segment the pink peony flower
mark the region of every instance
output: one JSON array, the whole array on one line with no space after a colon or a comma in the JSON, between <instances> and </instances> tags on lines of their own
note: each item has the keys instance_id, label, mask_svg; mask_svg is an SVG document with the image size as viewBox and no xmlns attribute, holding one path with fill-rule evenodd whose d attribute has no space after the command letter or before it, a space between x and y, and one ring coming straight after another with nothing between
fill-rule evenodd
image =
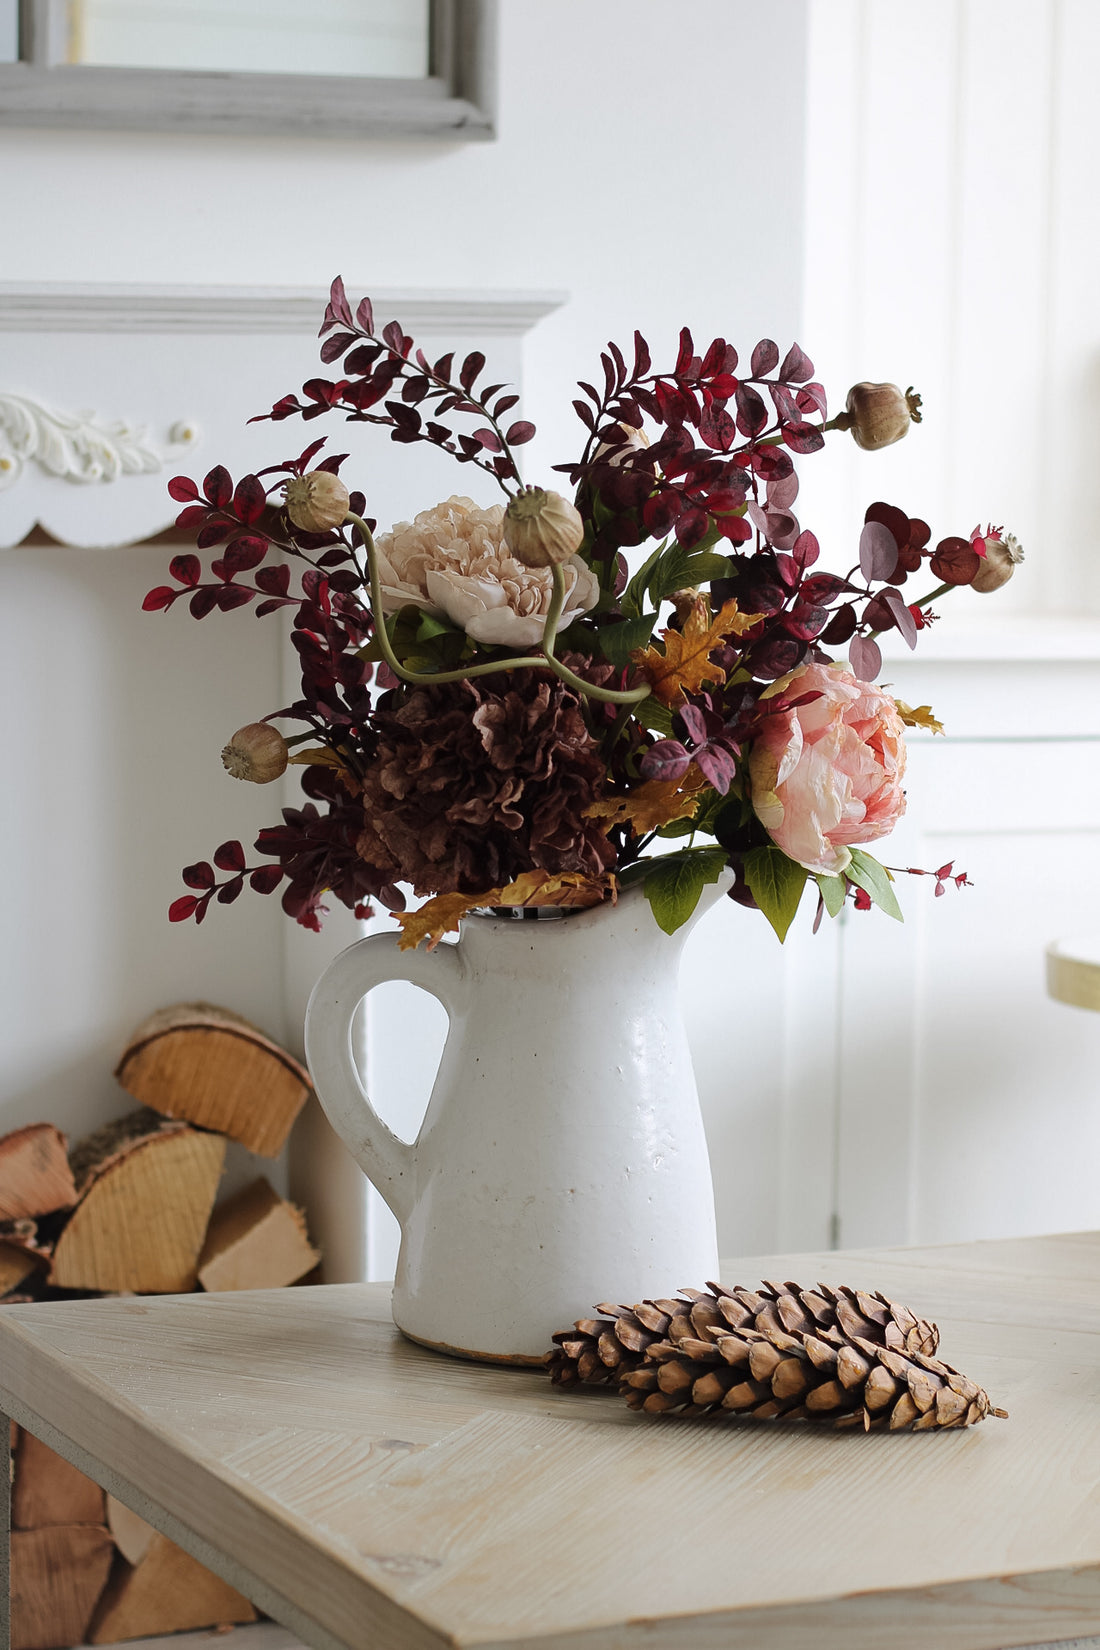
<instances>
[{"instance_id":1,"label":"pink peony flower","mask_svg":"<svg viewBox=\"0 0 1100 1650\"><path fill-rule=\"evenodd\" d=\"M812 663L796 669L767 689L749 760L752 807L782 852L811 872L839 875L852 860L848 845L869 842L890 833L906 808L902 783L905 767L904 726L893 700L877 687L857 679L841 666ZM766 700L778 696L784 705L811 693L820 695L807 703L767 712Z\"/></svg>"}]
</instances>

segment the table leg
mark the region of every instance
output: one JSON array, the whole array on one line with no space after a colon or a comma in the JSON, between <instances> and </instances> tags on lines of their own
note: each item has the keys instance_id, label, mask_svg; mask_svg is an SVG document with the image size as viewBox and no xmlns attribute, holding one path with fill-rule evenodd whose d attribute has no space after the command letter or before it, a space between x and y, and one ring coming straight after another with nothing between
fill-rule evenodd
<instances>
[{"instance_id":1,"label":"table leg","mask_svg":"<svg viewBox=\"0 0 1100 1650\"><path fill-rule=\"evenodd\" d=\"M12 1426L7 1416L0 1410L0 1650L10 1650L10 1526L12 1465L11 1442Z\"/></svg>"}]
</instances>

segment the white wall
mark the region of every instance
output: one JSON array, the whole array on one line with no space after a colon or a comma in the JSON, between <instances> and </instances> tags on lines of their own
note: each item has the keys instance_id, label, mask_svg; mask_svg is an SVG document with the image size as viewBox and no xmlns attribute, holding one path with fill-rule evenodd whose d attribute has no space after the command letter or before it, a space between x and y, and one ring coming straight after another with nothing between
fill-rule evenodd
<instances>
[{"instance_id":1,"label":"white wall","mask_svg":"<svg viewBox=\"0 0 1100 1650\"><path fill-rule=\"evenodd\" d=\"M566 290L571 301L532 332L525 351L526 409L541 427L528 464L533 478L576 451L580 429L570 409L574 379L597 370L599 347L639 325L666 356L685 321L704 339L720 330L746 348L764 333L793 338L801 299L804 0L760 7L743 0L703 0L675 10L660 0L504 0L501 25L499 141L454 145L4 131L0 139L8 232L0 245L0 280L322 286L339 270L355 293L380 287ZM295 1043L305 983L333 946L303 934L284 951L277 903L245 895L231 911L214 910L202 928L168 928L163 914L182 864L235 834L247 842L272 811L265 798L223 780L215 753L232 727L279 702L276 632L242 613L194 623L183 614L142 616L136 608L169 554L164 548L99 551L25 549L0 553L9 737L3 860L9 867L3 950L10 971L0 1128L48 1115L76 1133L119 1108L110 1071L122 1037L145 1012L171 999L203 996L228 1003ZM162 407L213 429L238 388L233 348L223 340L184 408L151 338L145 376L135 341L101 339L100 388L86 355L67 380L64 356L52 356L48 385L21 361L18 384L5 380L17 357L0 339L0 388L65 401L67 389L105 414L157 421ZM301 381L301 345L270 338L271 397ZM387 487L392 447L352 429L364 482ZM254 427L273 459L292 449L299 428ZM446 483L489 497L464 470ZM187 467L199 470L219 455L206 444Z\"/></svg>"}]
</instances>

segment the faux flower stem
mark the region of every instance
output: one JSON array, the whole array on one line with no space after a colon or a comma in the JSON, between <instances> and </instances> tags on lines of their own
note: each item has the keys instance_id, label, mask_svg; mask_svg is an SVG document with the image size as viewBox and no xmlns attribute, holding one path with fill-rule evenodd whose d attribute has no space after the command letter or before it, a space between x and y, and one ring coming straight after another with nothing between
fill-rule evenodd
<instances>
[{"instance_id":1,"label":"faux flower stem","mask_svg":"<svg viewBox=\"0 0 1100 1650\"><path fill-rule=\"evenodd\" d=\"M935 589L919 599L911 605L921 608L927 607L934 601L959 586L946 582L939 585ZM868 633L868 640L872 640L882 634L882 630L876 630Z\"/></svg>"},{"instance_id":2,"label":"faux flower stem","mask_svg":"<svg viewBox=\"0 0 1100 1650\"><path fill-rule=\"evenodd\" d=\"M640 688L615 690L600 687L585 681L559 662L554 655L557 627L566 596L563 565L555 562L552 566L553 593L547 616L542 642L546 662L565 683L587 697L618 705L631 705L649 697L652 690L648 684Z\"/></svg>"},{"instance_id":3,"label":"faux flower stem","mask_svg":"<svg viewBox=\"0 0 1100 1650\"><path fill-rule=\"evenodd\" d=\"M553 564L552 571L553 589L542 638L543 654L514 657L497 662L489 662L447 672L425 673L408 670L396 657L385 626L379 568L373 536L366 522L350 510L345 518L358 528L364 540L370 580L370 605L379 647L388 666L401 680L420 685L449 683L524 668L540 668L547 665L566 683L584 696L618 704L633 704L650 695L650 687L620 691L603 688L584 681L553 657L556 635L566 595L563 569L560 564Z\"/></svg>"}]
</instances>

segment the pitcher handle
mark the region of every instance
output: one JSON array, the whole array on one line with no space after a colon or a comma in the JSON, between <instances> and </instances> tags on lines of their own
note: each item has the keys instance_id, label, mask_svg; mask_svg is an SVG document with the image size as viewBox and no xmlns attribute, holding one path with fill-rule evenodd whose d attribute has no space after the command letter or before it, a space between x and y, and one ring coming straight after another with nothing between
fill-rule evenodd
<instances>
[{"instance_id":1,"label":"pitcher handle","mask_svg":"<svg viewBox=\"0 0 1100 1650\"><path fill-rule=\"evenodd\" d=\"M305 1054L320 1104L338 1135L403 1226L415 1198L415 1149L398 1138L376 1112L367 1095L351 1050L352 1019L360 1002L374 986L394 980L408 981L436 996L452 1019L464 1003L465 970L458 945L441 945L435 952L397 950L398 934L386 933L365 937L342 952L322 974L311 995L305 1017Z\"/></svg>"}]
</instances>

